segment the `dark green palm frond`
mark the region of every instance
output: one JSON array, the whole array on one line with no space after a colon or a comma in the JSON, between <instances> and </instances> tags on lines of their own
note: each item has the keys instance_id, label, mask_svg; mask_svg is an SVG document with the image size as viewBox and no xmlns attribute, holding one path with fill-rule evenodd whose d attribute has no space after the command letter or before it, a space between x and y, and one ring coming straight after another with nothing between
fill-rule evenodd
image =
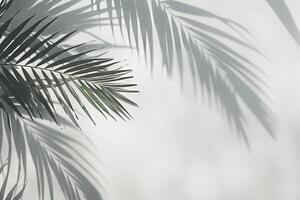
<instances>
[{"instance_id":1,"label":"dark green palm frond","mask_svg":"<svg viewBox=\"0 0 300 200\"><path fill-rule=\"evenodd\" d=\"M110 48L114 47L119 48L128 48L128 46L114 44L99 37L91 34L87 31L91 28L99 26L99 23L102 25L109 25L109 18L101 18L101 22L99 22L99 12L98 10L92 10L89 4L82 6L77 6L83 3L79 0L66 0L62 2L61 0L53 0L49 1L45 0L40 1L32 0L18 0L13 3L10 10L21 10L18 15L19 17L15 19L15 24L21 23L23 19L30 17L31 13L36 13L35 19L40 19L44 17L47 12L48 20L52 20L57 18L55 22L47 29L42 33L42 36L46 36L50 35L60 29L62 33L66 34L74 30L78 30L94 37L97 42L87 44L83 47L90 48ZM8 12L3 16L7 19L13 16L15 12ZM105 14L108 11L105 9L101 9L101 13ZM28 25L32 24L36 21L33 19ZM31 12L26 12L29 8Z\"/></svg>"},{"instance_id":2,"label":"dark green palm frond","mask_svg":"<svg viewBox=\"0 0 300 200\"><path fill-rule=\"evenodd\" d=\"M227 118L234 126L237 130L245 136L245 130L246 120L244 116L243 103L249 109L268 132L272 134L272 121L271 113L263 97L265 90L265 83L261 80L263 74L256 65L233 48L228 45L231 44L237 45L241 48L260 55L262 54L255 48L236 35L248 32L244 27L229 19L222 17L203 9L176 0L160 1L153 0L149 1L145 0L107 0L98 2L99 8L107 8L109 17L111 22L111 30L115 30L114 24L118 22L122 33L126 31L130 42L135 43L138 51L142 50L146 56L150 56L151 62L153 64L154 39L154 35L157 34L163 58L163 63L168 73L172 74L176 65L174 61L177 61L179 71L182 77L186 69L183 67L188 67L192 74L195 84L200 86L203 93L204 91L210 100L214 97L218 105L220 104ZM221 22L229 30L225 31L208 24L212 21ZM184 61L184 55L188 55L188 66Z\"/></svg>"},{"instance_id":3,"label":"dark green palm frond","mask_svg":"<svg viewBox=\"0 0 300 200\"><path fill-rule=\"evenodd\" d=\"M15 150L19 163L19 173L23 175L24 179L27 179L28 160L32 160L35 168L37 185L40 200L45 199L46 196L53 200L58 192L56 184L58 184L66 199L69 200L80 200L84 199L91 200L101 200L102 198L100 192L101 186L96 178L97 171L86 157L92 151L84 146L83 140L78 138L73 133L72 137L65 133L57 130L44 123L22 119L11 111L10 113L7 113L1 109L0 114L5 133L7 133L5 138L9 146L9 157ZM8 160L8 167L9 167L12 159L11 156ZM3 187L5 187L7 178L5 176ZM24 192L24 187L20 189L20 194ZM20 175L18 179L20 183ZM15 146L12 145L14 141Z\"/></svg>"},{"instance_id":4,"label":"dark green palm frond","mask_svg":"<svg viewBox=\"0 0 300 200\"><path fill-rule=\"evenodd\" d=\"M297 43L300 47L300 32L289 9L287 4L286 4L285 0L266 0L269 5L270 6L286 28Z\"/></svg>"},{"instance_id":5,"label":"dark green palm frond","mask_svg":"<svg viewBox=\"0 0 300 200\"><path fill-rule=\"evenodd\" d=\"M0 102L2 134L1 145L5 143L5 136L8 149L8 163L12 162L14 152L17 156L18 164L18 181L22 175L25 181L27 177L27 156L28 149L34 164L36 173L40 199L44 199L46 189L48 185L49 195L52 200L54 187L52 181L55 176L66 198L70 200L82 199L101 200L100 192L95 185L96 180L90 180L89 170L81 165L81 163L88 163L83 157L80 151L74 148L74 143L52 129L39 125L36 118L47 119L66 125L58 113L63 110L77 127L79 127L76 107L80 107L92 121L94 121L88 110L87 102L94 107L105 117L130 119L131 117L124 104L137 105L124 95L137 91L133 89L136 85L126 82L132 78L129 70L121 68L119 63L110 58L103 57L103 54L92 56L98 53L94 50L80 51L84 44L64 48L62 44L72 33L65 34L55 33L43 38L42 33L54 24L55 19L49 21L45 18L34 21L34 15L11 27L18 15L2 21L0 28ZM27 118L31 118L33 125L27 125ZM80 52L75 54L76 48Z\"/></svg>"},{"instance_id":6,"label":"dark green palm frond","mask_svg":"<svg viewBox=\"0 0 300 200\"><path fill-rule=\"evenodd\" d=\"M45 112L58 124L56 110L54 104L56 100L73 122L77 125L77 118L72 99L76 100L86 114L92 119L92 118L81 98L83 96L106 117L109 116L113 118L118 115L121 119L132 118L125 108L123 103L130 104L136 106L136 104L127 98L124 94L137 91L130 89L136 84L127 84L125 81L132 78L129 74L130 70L123 69L117 65L118 63L109 58L104 58L102 55L98 56L86 56L94 50L73 54L71 50L77 49L85 44L82 44L57 51L52 51L65 40L73 34L71 33L64 35L53 42L51 40L57 33L51 35L43 39L39 36L53 23L53 20L40 27L39 26L46 19L44 18L29 26L25 26L31 21L33 17L29 17L7 34L5 34L7 29L14 18L8 20L0 26L0 35L3 39L0 45L0 85L3 91L1 101L1 105L4 110L8 106L21 116L23 111L32 119L38 117L42 118ZM17 103L20 107L16 107Z\"/></svg>"}]
</instances>

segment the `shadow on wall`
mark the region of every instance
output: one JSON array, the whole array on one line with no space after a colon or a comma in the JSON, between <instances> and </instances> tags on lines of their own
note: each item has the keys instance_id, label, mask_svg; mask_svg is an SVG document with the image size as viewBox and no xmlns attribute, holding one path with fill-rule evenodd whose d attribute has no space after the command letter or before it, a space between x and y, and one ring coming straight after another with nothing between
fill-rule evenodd
<instances>
[{"instance_id":1,"label":"shadow on wall","mask_svg":"<svg viewBox=\"0 0 300 200\"><path fill-rule=\"evenodd\" d=\"M296 24L285 0L266 0L269 5L273 10L275 13L279 18L291 35L299 46L300 46L300 33L298 28Z\"/></svg>"},{"instance_id":2,"label":"shadow on wall","mask_svg":"<svg viewBox=\"0 0 300 200\"><path fill-rule=\"evenodd\" d=\"M42 0L37 2L33 0L23 0L23 3L16 3L12 9L17 10L30 8L32 13L20 12L27 17L33 13L37 13L36 19L42 18L46 12L50 21L59 15L59 17L48 33L52 33L58 31L67 32L75 30L89 34L98 41L94 44L87 44L86 48L127 48L128 46L113 44L104 40L96 34L90 33L88 29L98 26L110 26L113 33L119 28L124 35L128 37L130 48L134 42L136 50L144 53L146 59L150 56L150 65L154 61L154 37L157 36L162 56L162 63L168 74L172 75L175 67L179 70L182 80L184 72L190 71L193 77L195 88L206 95L209 103L214 102L235 130L247 141L246 129L247 119L244 114L246 108L250 111L268 132L273 136L272 114L264 97L267 89L263 72L250 60L239 52L241 48L259 55L261 54L257 49L240 38L240 34L248 33L246 29L241 25L233 21L203 9L178 1L164 1L130 0L125 3L121 0L114 1L116 7L112 7L112 0L91 2L97 4L97 9L90 5L80 6L80 0L65 1L53 0ZM211 25L210 22L216 22L224 25L228 30L224 30ZM184 59L184 55L189 55L188 59ZM235 44L229 47L228 42Z\"/></svg>"}]
</instances>

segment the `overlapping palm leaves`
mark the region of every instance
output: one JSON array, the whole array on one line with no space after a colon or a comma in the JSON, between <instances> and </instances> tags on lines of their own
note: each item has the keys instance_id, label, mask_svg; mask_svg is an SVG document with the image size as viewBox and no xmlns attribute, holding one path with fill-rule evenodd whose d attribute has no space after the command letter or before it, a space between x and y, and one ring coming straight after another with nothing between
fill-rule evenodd
<instances>
[{"instance_id":1,"label":"overlapping palm leaves","mask_svg":"<svg viewBox=\"0 0 300 200\"><path fill-rule=\"evenodd\" d=\"M10 7L13 2L13 0L2 0L0 3L0 16L4 16L3 15L8 8Z\"/></svg>"},{"instance_id":2,"label":"overlapping palm leaves","mask_svg":"<svg viewBox=\"0 0 300 200\"><path fill-rule=\"evenodd\" d=\"M21 10L20 14L22 17L16 19L16 23L17 22L21 23L22 18L28 18L32 13L36 13L36 19L43 18L46 12L49 19L50 20L57 18L59 16L55 23L54 23L46 30L41 34L44 36L51 34L59 30L63 33L69 33L70 31L77 30L82 33L90 34L88 30L93 27L97 27L100 25L109 25L109 18L100 18L102 19L100 23L98 18L99 12L97 9L92 11L89 4L85 5L81 5L83 1L79 0L63 0L65 1L57 0L20 0L14 2L11 7L12 10ZM128 48L130 47L118 44L114 44L110 42L105 40L98 35L97 36L93 35L97 41L97 43L89 43L84 46L87 48L91 47L104 48ZM105 13L108 11L105 9L101 9L100 12ZM5 17L7 18L13 15L13 13L9 13ZM26 11L30 8L31 13Z\"/></svg>"},{"instance_id":3,"label":"overlapping palm leaves","mask_svg":"<svg viewBox=\"0 0 300 200\"><path fill-rule=\"evenodd\" d=\"M129 75L130 70L124 69L111 58L106 58L95 50L82 51L74 54L73 50L79 50L86 44L80 44L66 48L59 46L74 33L62 34L58 32L42 38L42 33L54 23L55 19L49 21L46 17L42 19L34 20L34 15L14 25L17 14L1 22L0 29L0 78L1 96L0 100L1 116L1 145L8 147L8 163L12 162L12 152L16 152L18 163L18 177L23 176L25 182L27 178L27 148L28 148L36 170L37 179L40 199L44 199L45 188L48 184L50 198L53 199L53 190L52 173L57 180L66 198L71 200L88 199L92 200L101 199L100 192L86 174L81 172L87 169L81 166L82 159L75 159L73 155L81 156L79 152L75 150L76 143L51 129L38 125L37 119L49 119L59 125L62 121L60 111L63 110L72 122L79 127L75 102L89 118L94 121L87 108L86 101L99 111L105 117L131 119L130 115L124 107L123 103L137 106L134 102L127 98L124 94L136 92L133 88L136 84L125 83L133 77ZM32 127L27 125L28 120L36 121Z\"/></svg>"},{"instance_id":4,"label":"overlapping palm leaves","mask_svg":"<svg viewBox=\"0 0 300 200\"><path fill-rule=\"evenodd\" d=\"M117 32L118 26L122 34L128 36L129 44L135 46L141 55L143 51L149 63L153 64L156 38L157 37L163 58L162 63L166 67L168 74L172 75L177 69L183 81L185 72L190 70L196 87L207 96L209 102L214 99L220 106L229 122L245 137L245 126L248 119L244 116L245 106L249 109L268 132L272 134L272 116L263 96L266 91L263 74L254 63L240 52L241 48L260 55L259 51L245 41L240 35L247 34L247 30L236 22L200 8L192 6L182 1L172 0L165 1L149 0L91 0L93 9L89 11L87 7L76 8L74 11L70 10L64 11L67 7L76 5L79 1L70 1L54 6L56 1L40 1L37 5L32 1L25 1L28 7L38 10L48 11L52 19L59 14L65 16L53 27L60 28L62 23L72 29L76 27L81 31L88 33L88 28L100 25L109 25L113 33ZM94 36L103 43L99 46L114 47L112 43L102 40L100 36ZM212 24L217 22L223 24L226 28L216 28ZM95 4L101 19L97 19L97 12ZM117 43L116 48L121 47ZM189 59L185 60L186 54Z\"/></svg>"},{"instance_id":5,"label":"overlapping palm leaves","mask_svg":"<svg viewBox=\"0 0 300 200\"><path fill-rule=\"evenodd\" d=\"M135 105L132 101L125 97L122 93L131 92L136 92L127 88L136 85L132 84L123 84L118 82L132 78L126 75L131 71L116 67L111 69L109 68L118 63L109 58L104 58L97 56L86 58L87 54L92 52L92 50L65 56L66 53L85 44L81 44L53 53L50 52L73 33L65 35L53 43L49 40L59 33L56 33L44 39L40 39L39 36L53 21L53 20L44 25L33 34L33 30L46 19L40 20L23 31L22 30L33 17L30 17L18 26L3 39L0 49L2 53L0 54L1 64L0 84L4 91L2 103L4 110L5 108L4 103L21 116L20 110L15 105L11 99L12 96L16 102L20 104L22 109L32 118L38 116L42 117L42 110L46 111L56 123L57 122L55 109L50 91L54 92L54 95L70 118L76 124L74 109L67 92L77 101L89 117L91 117L78 95L78 91L105 116L107 115L112 117L115 114L122 118L130 118L129 114L120 102L120 100ZM0 27L0 36L2 36L13 19L12 17Z\"/></svg>"},{"instance_id":6,"label":"overlapping palm leaves","mask_svg":"<svg viewBox=\"0 0 300 200\"><path fill-rule=\"evenodd\" d=\"M58 1L41 1L37 4L32 1L24 1L25 8L33 8L38 12L42 10L45 12L49 11L50 19L62 13L65 17L53 27L58 28L63 24L71 28L77 28L82 31L86 32L88 28L100 25L110 25L113 32L117 29L115 25L117 24L123 34L127 33L130 42L135 43L139 52L144 51L151 59L150 64L154 58L153 49L156 48L154 38L158 34L159 42L163 57L163 63L167 68L168 73L172 74L176 66L182 76L188 67L193 75L195 81L210 98L214 98L220 103L228 118L242 134L244 130L247 119L244 116L243 106L240 104L245 104L265 128L272 134L272 115L265 103L265 100L260 93L265 93L264 83L260 80L264 78L261 71L257 70L255 64L245 56L239 52L239 48L233 48L229 45L228 41L234 44L260 54L258 51L239 36L240 32L248 32L242 26L231 20L215 14L207 10L195 7L181 1L175 0L162 1L152 0L93 0L91 5L97 5L100 22L95 18L97 15L97 10L89 11L88 7L77 8L73 11L64 11L66 7L76 5L80 1L66 1L66 2L57 6ZM267 1L294 37L297 37L297 29L286 6L284 7L278 5L286 5L284 0L268 1ZM229 30L215 28L211 23L215 23L214 21L224 24ZM102 40L105 46L113 47L112 43ZM188 64L184 62L184 55L190 55ZM245 90L241 93L240 87L240 83ZM21 4L17 4L19 8L22 8ZM225 65L219 61L225 61ZM222 90L226 90L229 94L225 92ZM279 7L283 9L275 9ZM119 47L118 43L115 47Z\"/></svg>"},{"instance_id":7,"label":"overlapping palm leaves","mask_svg":"<svg viewBox=\"0 0 300 200\"><path fill-rule=\"evenodd\" d=\"M0 197L1 199L10 200L20 200L22 199L26 184L24 183L22 187L23 188L18 189L19 184L19 180L17 180L15 184L10 188L8 188L9 173L10 173L11 163L4 163L0 165L0 175L2 175L4 176L4 180L0 188ZM5 195L6 194L8 195Z\"/></svg>"},{"instance_id":8,"label":"overlapping palm leaves","mask_svg":"<svg viewBox=\"0 0 300 200\"><path fill-rule=\"evenodd\" d=\"M18 173L21 177L21 166L23 169L24 183L26 179L26 145L31 153L36 169L40 198L44 197L45 185L48 185L51 199L53 196L52 173L59 181L61 188L67 199L102 199L94 184L79 170L80 162L72 163L68 160L74 160L69 150L80 156L68 143L70 138L63 138L43 132L42 124L28 126L27 116L32 119L41 118L51 119L60 125L62 118L57 114L60 106L77 127L77 117L74 100L93 121L82 96L106 117L112 117L131 118L122 103L137 105L122 94L136 91L130 89L135 84L127 84L123 82L133 77L127 75L130 71L119 68L114 60L100 56L89 56L93 51L82 51L87 44L82 44L66 48L61 45L70 35L68 29L53 34L56 30L60 30L54 23L58 15L63 13L65 7L76 4L79 0L69 1L53 8L58 1L40 1L36 4L32 1L25 0L23 4L16 2L17 7L21 8L27 3L38 12L47 5L51 10L45 10L50 16L44 19L34 16L19 18L13 14L6 18L1 18L0 34L1 38L0 51L1 120L3 133L7 132L6 142L12 151L13 143L17 143L15 147L20 165ZM117 23L123 35L127 32L130 44L134 44L139 52L144 52L145 57L150 59L149 63L153 64L155 43L154 37L158 36L160 47L163 57L162 63L166 68L168 73L173 74L176 65L182 77L187 67L191 71L195 84L201 87L201 91L205 92L210 102L213 97L225 112L227 118L246 139L245 130L246 118L245 120L242 104L246 105L267 130L272 134L271 114L262 96L264 92L264 84L261 78L262 74L256 65L228 44L232 43L253 52L261 53L238 36L242 32L247 32L244 28L235 22L203 9L197 8L177 0L158 1L154 0L94 0L100 13L100 25L110 25L114 34ZM69 17L64 22L72 21L75 23L66 23L73 29L86 30L91 27L99 25L99 19L94 19L97 14L95 10L87 12L88 6L64 13ZM4 14L13 1L1 1L0 17ZM294 23L285 24L295 39L298 35ZM228 32L210 25L211 20L224 24ZM277 12L281 20L285 22L284 13ZM275 11L274 1L267 1ZM188 55L188 62L184 61L184 55ZM1 146L6 140L1 139ZM103 12L108 15L103 18ZM105 45L113 46L110 42ZM0 134L3 139L5 134Z\"/></svg>"},{"instance_id":9,"label":"overlapping palm leaves","mask_svg":"<svg viewBox=\"0 0 300 200\"><path fill-rule=\"evenodd\" d=\"M45 199L46 196L51 199L55 199L60 190L55 186L58 184L66 199L71 200L79 200L83 199L94 200L98 200L102 199L100 192L101 186L96 178L97 170L91 164L89 160L85 158L83 152L90 154L90 149L84 146L82 138L79 140L78 136L74 133L71 135L50 127L46 124L41 122L21 119L13 113L8 114L2 111L0 114L1 120L4 125L4 130L7 134L8 148L8 167L13 159L13 155L17 155L18 164L18 174L17 178L18 182L24 178L24 186L21 191L23 192L28 176L27 171L28 166L33 166L26 163L30 160L27 155L31 155L32 162L35 168L37 180L37 187L39 194L39 199ZM4 185L7 185L8 180L4 179Z\"/></svg>"},{"instance_id":10,"label":"overlapping palm leaves","mask_svg":"<svg viewBox=\"0 0 300 200\"><path fill-rule=\"evenodd\" d=\"M166 67L168 74L173 74L176 65L180 73L182 79L184 73L188 69L192 74L195 85L200 87L203 94L207 96L209 101L215 99L216 103L220 105L226 117L240 134L241 132L246 140L245 127L247 120L244 115L243 103L252 112L257 119L271 135L273 131L272 122L272 115L264 100L265 90L264 75L253 62L240 53L239 49L244 49L257 55L263 57L259 51L245 41L241 35L249 34L244 27L229 19L217 15L209 11L187 4L182 1L174 0L161 1L153 0L102 0L104 1L93 0L92 5L97 5L98 9L106 9L109 17L112 31L115 32L115 24L119 24L119 28L122 34L127 34L130 43L134 43L139 51L143 51L145 56L150 58L152 64L153 63L155 43L154 37L158 36L161 52L163 56L162 64ZM209 24L217 22L225 25L225 29L217 28ZM188 61L185 62L184 55L188 56ZM229 44L240 47L234 49Z\"/></svg>"}]
</instances>

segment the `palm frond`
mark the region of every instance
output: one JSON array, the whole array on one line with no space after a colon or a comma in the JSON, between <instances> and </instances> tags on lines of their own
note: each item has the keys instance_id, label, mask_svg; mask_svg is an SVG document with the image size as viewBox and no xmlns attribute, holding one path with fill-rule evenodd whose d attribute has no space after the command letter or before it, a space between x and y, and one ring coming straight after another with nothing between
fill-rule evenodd
<instances>
[{"instance_id":1,"label":"palm frond","mask_svg":"<svg viewBox=\"0 0 300 200\"><path fill-rule=\"evenodd\" d=\"M55 21L53 20L40 27L38 26L47 19L42 19L29 26L25 26L34 18L31 16L6 34L7 29L14 19L14 17L4 22L0 27L0 36L3 40L0 45L0 85L3 91L1 101L1 105L4 110L8 106L21 116L23 111L33 119L37 117L42 118L46 112L54 121L58 123L54 104L56 100L73 122L78 126L76 113L72 102L70 98L76 100L86 114L93 120L81 98L83 96L106 117L109 116L113 118L118 115L121 119L132 118L123 105L124 102L135 106L137 105L122 94L137 91L130 89L136 84L128 84L125 82L133 77L128 75L131 71L118 66L118 62L114 62L112 58L104 58L102 54L95 56L86 56L96 50L91 50L73 54L71 50L79 48L85 44L81 44L58 51L52 51L65 40L73 34L71 33L64 35L53 42L51 40L58 32L51 35L44 39L40 37L44 30L48 28ZM18 109L17 104L21 106Z\"/></svg>"},{"instance_id":2,"label":"palm frond","mask_svg":"<svg viewBox=\"0 0 300 200\"><path fill-rule=\"evenodd\" d=\"M20 200L23 196L24 191L26 186L26 177L23 177L23 182L20 180L22 180L21 173L21 165L18 165L18 173L16 178L14 173L12 173L16 171L12 162L13 152L13 140L11 134L7 133L5 138L5 136L1 134L1 139L0 143L1 149L3 145L7 145L8 147L7 154L3 156L3 151L1 150L0 153L1 162L0 167L0 174L2 177L0 189L0 199L11 200ZM6 120L1 110L0 117L1 131L5 130L6 128L10 129L10 128L9 124L3 124L3 120ZM2 157L7 157L7 158L3 163ZM17 147L17 145L15 142L15 146ZM12 187L9 186L12 185Z\"/></svg>"},{"instance_id":3,"label":"palm frond","mask_svg":"<svg viewBox=\"0 0 300 200\"><path fill-rule=\"evenodd\" d=\"M168 74L173 74L176 65L183 81L184 72L188 69L192 74L195 85L202 87L201 92L206 92L210 102L214 97L225 111L227 119L232 122L239 132L244 134L245 125L247 120L244 116L244 109L242 104L246 105L268 132L272 133L272 115L265 103L265 98L260 94L265 93L265 86L262 82L263 74L252 62L228 44L238 45L242 48L261 54L259 51L236 35L248 31L239 24L229 19L217 15L209 11L179 1L135 0L111 0L97 1L93 0L92 5L96 4L100 15L100 19L95 18L98 14L94 9L91 11L86 7L65 11L68 7L76 5L79 1L68 1L55 7L57 1L46 2L42 1L36 4L35 1L30 0L23 3L35 10L49 13L50 19L54 19L58 15L62 14L60 21L50 28L60 29L62 24L71 29L75 28L85 32L89 28L101 24L103 22L110 26L114 34L117 24L123 34L127 33L131 45L135 44L139 52L144 52L144 55L148 55L153 65L155 42L154 36L158 35L161 52L163 56L162 62L166 67ZM225 94L222 90L214 86L211 80L216 80L217 76L223 78L217 82L226 82L224 90L230 92L230 95ZM209 24L213 21L221 22L229 31L225 31ZM242 94L238 88L239 84L235 79L236 76L246 89ZM208 71L206 67L213 67L208 74L211 78L204 77ZM185 63L184 55L188 55L189 59L189 63ZM114 46L111 44L103 41L105 46ZM198 56L196 51L200 51L204 56ZM226 76L232 72L235 76ZM69 24L74 24L74 27L69 27ZM226 65L220 64L225 61ZM44 33L48 34L46 29ZM49 33L54 32L51 29ZM71 21L75 23L68 23Z\"/></svg>"},{"instance_id":4,"label":"palm frond","mask_svg":"<svg viewBox=\"0 0 300 200\"><path fill-rule=\"evenodd\" d=\"M74 148L79 146L78 145L75 140L44 125L36 123L30 126L26 134L28 146L33 157L34 163L36 169L39 182L41 199L43 199L45 182L47 182L50 191L49 195L52 196L54 192L53 184L51 174L53 173L58 182L61 189L67 199L72 200L91 199L98 200L102 199L99 190L83 171L89 172L87 168L82 166L83 164L88 162L79 151ZM44 174L47 176L43 178Z\"/></svg>"},{"instance_id":5,"label":"palm frond","mask_svg":"<svg viewBox=\"0 0 300 200\"><path fill-rule=\"evenodd\" d=\"M207 95L210 102L213 98L220 105L225 112L226 117L246 139L245 128L247 120L244 115L243 103L249 109L268 132L272 135L272 115L264 99L266 84L262 81L263 75L260 68L229 45L230 44L238 45L241 48L245 49L258 55L262 55L258 50L235 34L249 33L243 26L229 19L217 15L209 11L188 4L181 1L173 0L162 1L152 0L106 0L104 1L92 1L93 5L96 4L101 8L106 8L111 22L111 28L114 33L115 29L114 23L118 23L122 34L126 31L130 43L134 43L139 51L144 51L144 55L150 57L152 64L154 55L154 38L155 34L158 36L161 52L163 56L162 62L169 74L173 74L174 70L174 66L177 66L182 79L187 66L192 75L195 85L200 87L202 92ZM212 21L220 22L229 30L225 31L208 24ZM188 56L188 64L185 64L184 55Z\"/></svg>"},{"instance_id":6,"label":"palm frond","mask_svg":"<svg viewBox=\"0 0 300 200\"><path fill-rule=\"evenodd\" d=\"M119 45L109 42L98 36L90 34L88 31L91 28L99 26L99 22L101 25L109 25L109 18L102 18L100 22L98 16L100 11L96 10L91 10L89 4L82 6L78 6L82 4L82 1L78 0L66 0L62 2L61 0L54 0L48 1L42 0L38 1L34 0L18 0L13 3L10 8L11 11L15 11L20 10L18 15L21 17L15 18L15 23L12 25L21 23L23 19L30 17L32 13L35 13L36 15L35 19L40 19L44 17L46 12L50 21L56 18L56 21L41 34L44 37L52 34L58 30L62 30L60 32L66 34L74 30L80 30L81 34L83 32L92 36L97 42L87 44L82 48L87 47L87 48L96 47L97 49L104 48L129 48L129 46ZM14 15L14 12L7 12L4 16L5 19L8 19ZM101 13L105 13L108 11L102 8ZM35 22L34 18L29 24L29 25ZM30 9L31 13L26 11Z\"/></svg>"},{"instance_id":7,"label":"palm frond","mask_svg":"<svg viewBox=\"0 0 300 200\"><path fill-rule=\"evenodd\" d=\"M56 182L58 184L66 199L71 200L79 200L83 199L94 200L101 200L102 198L100 191L101 185L95 177L97 170L92 165L89 160L85 158L84 152L91 152L88 148L83 146L82 139L80 143L73 134L72 138L67 134L59 131L44 123L22 119L11 111L8 115L5 110L0 110L1 124L2 124L7 135L7 142L10 142L8 164L10 167L12 152L15 151L19 162L19 173L24 175L24 179L28 178L27 169L29 165L28 161L32 160L33 164L35 168L37 185L39 194L39 199L44 199L47 194L52 200L57 192ZM6 176L2 187L5 187L7 180ZM24 186L20 192L20 193L24 193ZM88 172L93 171L93 175ZM17 190L15 186L13 190ZM13 147L13 142L16 145Z\"/></svg>"},{"instance_id":8,"label":"palm frond","mask_svg":"<svg viewBox=\"0 0 300 200\"><path fill-rule=\"evenodd\" d=\"M42 34L55 22L56 18L51 20L46 17L36 20L34 15L22 20L16 25L18 14L6 19L2 17L0 25L0 91L1 143L0 147L5 146L8 151L8 165L10 167L15 154L18 161L17 177L19 181L23 175L24 183L27 179L28 155L29 151L35 168L39 195L39 199L44 199L46 190L48 190L50 199L54 198L54 184L53 179L55 178L64 194L66 199L72 200L83 199L98 200L102 199L96 179L92 179L88 168L84 167L82 163L90 164L76 148L76 143L70 138L38 123L38 118L45 119L66 125L65 120L61 120L60 113L62 109L75 125L79 127L76 107L80 107L95 124L85 102L96 108L104 117L130 119L131 117L124 104L137 105L124 95L137 92L134 88L137 85L126 82L133 78L129 74L131 70L124 69L119 63L110 58L104 57L104 53L99 54L94 50L80 50L85 44L80 44L66 48L61 45L68 38L72 36L73 32L66 34L57 32L46 37ZM2 198L6 193L4 188L0 193ZM7 195L16 194L16 188ZM24 188L18 194L16 198L20 198ZM78 54L73 50L79 50Z\"/></svg>"},{"instance_id":9,"label":"palm frond","mask_svg":"<svg viewBox=\"0 0 300 200\"><path fill-rule=\"evenodd\" d=\"M8 188L8 184L10 168L11 166L6 163L0 166L0 175L4 175L4 180L0 188L0 197L1 199L10 200L21 200L23 196L26 185L27 184L23 184L22 188L18 189L19 183L19 181L18 181L14 184L12 188Z\"/></svg>"}]
</instances>

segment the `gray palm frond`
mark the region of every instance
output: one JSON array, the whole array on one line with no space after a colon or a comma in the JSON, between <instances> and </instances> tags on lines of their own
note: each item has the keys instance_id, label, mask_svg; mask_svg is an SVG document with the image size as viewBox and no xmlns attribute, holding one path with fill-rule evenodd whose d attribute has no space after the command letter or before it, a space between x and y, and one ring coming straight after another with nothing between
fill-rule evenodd
<instances>
[{"instance_id":1,"label":"gray palm frond","mask_svg":"<svg viewBox=\"0 0 300 200\"><path fill-rule=\"evenodd\" d=\"M1 127L0 125L1 130L0 141L0 158L1 162L0 167L0 175L2 176L0 188L0 199L11 200L21 200L26 186L26 182L27 180L25 176L22 179L21 169L21 165L17 166L18 173L16 178L14 164L12 161L14 151L13 150L13 146L14 144L12 135L8 131L7 133L6 129L11 129L11 127L9 123L4 123L5 120L3 116L2 109L0 112L0 121ZM4 161L4 163L2 159L3 157L8 158ZM15 142L15 143L16 148L19 143ZM9 189L11 183L12 187L10 188ZM6 156L5 153L2 152L6 152ZM5 149L3 148L8 147ZM15 181L15 183L12 182Z\"/></svg>"},{"instance_id":2,"label":"gray palm frond","mask_svg":"<svg viewBox=\"0 0 300 200\"><path fill-rule=\"evenodd\" d=\"M19 189L18 187L20 184L18 179L12 188L8 188L9 175L11 168L11 163L4 163L0 165L0 175L3 175L4 179L2 184L0 188L0 197L1 199L10 200L21 200L23 196L23 194L26 186L25 182L22 187L22 188Z\"/></svg>"},{"instance_id":3,"label":"gray palm frond","mask_svg":"<svg viewBox=\"0 0 300 200\"><path fill-rule=\"evenodd\" d=\"M273 10L275 13L279 18L283 24L300 47L300 32L292 15L285 0L266 0L269 5Z\"/></svg>"},{"instance_id":4,"label":"gray palm frond","mask_svg":"<svg viewBox=\"0 0 300 200\"><path fill-rule=\"evenodd\" d=\"M100 188L101 186L94 176L97 171L92 165L89 160L84 157L82 151L91 152L88 148L83 146L82 139L80 143L73 134L72 138L68 135L40 122L34 122L21 118L12 112L8 114L1 109L0 118L6 133L6 140L8 144L8 166L10 166L11 160L13 160L11 152L16 152L19 165L18 170L18 182L20 182L21 176L22 174L25 181L28 176L27 171L29 159L30 161L31 159L35 168L37 185L39 195L39 199L44 199L47 194L53 200L56 193L57 194L56 184L57 182L66 199L71 200L79 200L83 199L92 200L101 200ZM9 181L5 178L3 187L5 187L5 183ZM21 191L23 193L25 185ZM4 142L0 144L5 144Z\"/></svg>"},{"instance_id":5,"label":"gray palm frond","mask_svg":"<svg viewBox=\"0 0 300 200\"><path fill-rule=\"evenodd\" d=\"M23 16L15 19L15 24L18 24L22 22L22 19L30 17L32 13L36 13L35 19L40 19L44 17L46 12L49 20L57 19L56 21L42 33L42 36L47 36L59 30L63 33L66 34L74 30L78 30L87 34L91 34L87 31L91 28L99 26L99 18L98 20L99 11L95 10L91 11L90 5L88 4L85 6L77 6L82 4L82 0L64 0L63 2L60 0L50 0L52 1L42 0L39 1L35 0L20 0L16 1L11 5L10 10L20 10L19 16ZM93 46L99 48L129 48L129 46L119 45L109 42L98 36L92 35L97 42L98 43L87 44L84 46L89 47ZM101 23L102 26L109 25L109 18L102 18ZM4 17L7 19L13 16L15 14L12 12L8 12ZM101 13L105 13L108 11L102 8ZM35 23L34 19L28 24ZM26 12L29 8L32 12Z\"/></svg>"},{"instance_id":6,"label":"gray palm frond","mask_svg":"<svg viewBox=\"0 0 300 200\"><path fill-rule=\"evenodd\" d=\"M242 34L248 32L245 28L232 20L219 16L209 11L196 7L190 5L182 1L172 0L163 1L151 0L109 0L97 1L92 1L92 5L98 5L98 9L102 9L106 8L111 24L112 31L115 32L115 28L114 24L118 23L122 34L126 32L130 43L134 43L138 51L143 51L146 57L150 57L151 63L153 63L154 53L154 35L158 36L161 52L163 56L162 62L169 74L173 74L174 66L177 66L181 75L181 80L186 67L191 71L195 85L198 85L206 95L210 101L214 98L217 104L221 105L226 117L243 136L246 140L245 129L246 120L242 106L243 103L249 109L268 132L272 135L272 115L268 107L265 102L264 96L266 85L262 79L264 75L254 63L229 45L230 44L238 45L239 47L263 56L258 50L239 37L235 36L236 33ZM233 34L210 25L210 21L215 21L220 22L228 28ZM188 56L188 65L184 61L184 55ZM177 61L177 65L173 61Z\"/></svg>"}]
</instances>

